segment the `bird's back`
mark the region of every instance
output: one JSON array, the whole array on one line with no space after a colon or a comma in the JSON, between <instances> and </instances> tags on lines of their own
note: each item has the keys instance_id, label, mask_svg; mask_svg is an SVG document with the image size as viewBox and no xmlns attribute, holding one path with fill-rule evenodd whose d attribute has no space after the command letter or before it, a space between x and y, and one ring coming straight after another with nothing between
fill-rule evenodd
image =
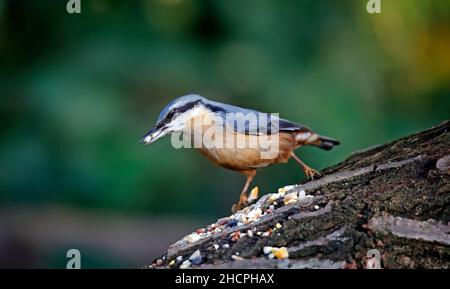
<instances>
[{"instance_id":1,"label":"bird's back","mask_svg":"<svg viewBox=\"0 0 450 289\"><path fill-rule=\"evenodd\" d=\"M262 112L255 110L218 102L205 99L204 105L213 112L224 119L229 127L233 128L237 133L250 134L268 134L280 132L293 132L310 131L310 129L303 125L280 118L279 118L278 114ZM231 114L243 116L245 123L239 126L234 120L227 118L227 114ZM249 121L254 120L256 121Z\"/></svg>"}]
</instances>

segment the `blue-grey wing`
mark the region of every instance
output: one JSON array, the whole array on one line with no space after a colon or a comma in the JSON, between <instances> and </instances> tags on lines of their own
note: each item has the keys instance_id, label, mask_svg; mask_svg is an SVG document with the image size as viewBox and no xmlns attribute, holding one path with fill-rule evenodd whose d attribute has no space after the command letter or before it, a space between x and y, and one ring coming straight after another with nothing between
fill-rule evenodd
<instances>
[{"instance_id":1,"label":"blue-grey wing","mask_svg":"<svg viewBox=\"0 0 450 289\"><path fill-rule=\"evenodd\" d=\"M227 128L231 128L234 132L252 135L271 134L281 132L289 132L309 130L307 127L284 119L279 118L277 114L266 113L221 103L219 106L217 102L211 102L207 103L207 107L223 118Z\"/></svg>"},{"instance_id":2,"label":"blue-grey wing","mask_svg":"<svg viewBox=\"0 0 450 289\"><path fill-rule=\"evenodd\" d=\"M303 125L296 123L283 119L279 119L279 130L282 131L288 132L293 131L309 131L311 130L307 127Z\"/></svg>"}]
</instances>

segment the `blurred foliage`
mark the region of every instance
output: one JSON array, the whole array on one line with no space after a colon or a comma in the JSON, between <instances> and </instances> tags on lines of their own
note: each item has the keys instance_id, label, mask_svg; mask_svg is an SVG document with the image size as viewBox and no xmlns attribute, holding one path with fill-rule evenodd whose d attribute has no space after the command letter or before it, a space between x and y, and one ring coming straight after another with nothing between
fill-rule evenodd
<instances>
[{"instance_id":1,"label":"blurred foliage","mask_svg":"<svg viewBox=\"0 0 450 289\"><path fill-rule=\"evenodd\" d=\"M173 150L169 137L145 148L136 141L154 124L160 110L173 98L193 91L212 99L269 112L279 112L282 117L306 124L318 132L342 140L342 145L330 153L307 147L298 152L310 166L321 168L334 164L356 150L384 142L432 125L450 117L450 0L410 0L382 1L382 13L371 15L365 11L366 0L333 1L329 0L276 1L262 0L233 1L225 0L183 0L133 1L82 0L82 13L70 15L65 11L66 1L2 0L0 4L0 92L2 103L0 110L2 131L0 145L0 202L3 206L20 203L35 204L61 204L147 214L200 214L219 217L228 211L237 197L245 178L237 173L214 167L194 150ZM296 183L304 177L301 169L293 162L261 170L254 181L264 192L275 191L279 186Z\"/></svg>"}]
</instances>

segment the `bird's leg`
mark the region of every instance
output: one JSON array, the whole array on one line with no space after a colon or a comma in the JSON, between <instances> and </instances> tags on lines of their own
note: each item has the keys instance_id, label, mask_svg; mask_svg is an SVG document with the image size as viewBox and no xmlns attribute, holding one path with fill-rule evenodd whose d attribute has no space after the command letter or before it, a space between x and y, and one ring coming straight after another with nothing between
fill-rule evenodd
<instances>
[{"instance_id":1,"label":"bird's leg","mask_svg":"<svg viewBox=\"0 0 450 289\"><path fill-rule=\"evenodd\" d=\"M310 179L314 179L315 176L320 176L320 173L319 173L314 169L305 164L305 163L292 152L291 155L294 159L303 169L306 176Z\"/></svg>"},{"instance_id":2,"label":"bird's leg","mask_svg":"<svg viewBox=\"0 0 450 289\"><path fill-rule=\"evenodd\" d=\"M232 208L232 213L235 213L240 210L246 206L247 206L247 198L248 200L247 191L249 187L249 186L253 179L256 174L256 172L254 169L253 171L249 171L241 172L247 176L247 177L246 181L240 195L239 202L233 205Z\"/></svg>"}]
</instances>

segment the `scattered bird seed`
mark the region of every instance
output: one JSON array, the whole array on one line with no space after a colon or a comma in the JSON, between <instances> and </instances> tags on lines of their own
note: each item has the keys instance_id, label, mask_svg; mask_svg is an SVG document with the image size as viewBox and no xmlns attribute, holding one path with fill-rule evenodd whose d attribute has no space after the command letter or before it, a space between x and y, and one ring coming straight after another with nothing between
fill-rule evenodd
<instances>
[{"instance_id":1,"label":"scattered bird seed","mask_svg":"<svg viewBox=\"0 0 450 289\"><path fill-rule=\"evenodd\" d=\"M237 231L235 232L234 232L230 234L231 240L232 242L236 242L240 237L240 233L241 232Z\"/></svg>"},{"instance_id":2,"label":"scattered bird seed","mask_svg":"<svg viewBox=\"0 0 450 289\"><path fill-rule=\"evenodd\" d=\"M264 254L268 255L268 254L272 253L272 250L273 248L269 246L265 246L263 249Z\"/></svg>"},{"instance_id":3,"label":"scattered bird seed","mask_svg":"<svg viewBox=\"0 0 450 289\"><path fill-rule=\"evenodd\" d=\"M293 189L294 187L295 189L295 185L289 185L278 189L278 193L284 193Z\"/></svg>"},{"instance_id":4,"label":"scattered bird seed","mask_svg":"<svg viewBox=\"0 0 450 289\"><path fill-rule=\"evenodd\" d=\"M178 256L176 259L177 262L181 262L183 258L182 256Z\"/></svg>"},{"instance_id":5,"label":"scattered bird seed","mask_svg":"<svg viewBox=\"0 0 450 289\"><path fill-rule=\"evenodd\" d=\"M228 223L229 219L229 217L224 217L226 218L222 218L217 221L217 224L222 225L224 225Z\"/></svg>"},{"instance_id":6,"label":"scattered bird seed","mask_svg":"<svg viewBox=\"0 0 450 289\"><path fill-rule=\"evenodd\" d=\"M259 208L255 208L257 209L254 209L247 214L247 217L250 222L256 221L257 220L261 217L262 213L262 210Z\"/></svg>"},{"instance_id":7,"label":"scattered bird seed","mask_svg":"<svg viewBox=\"0 0 450 289\"><path fill-rule=\"evenodd\" d=\"M191 266L191 262L189 260L185 260L180 266L179 268L182 269L186 269L190 267Z\"/></svg>"},{"instance_id":8,"label":"scattered bird seed","mask_svg":"<svg viewBox=\"0 0 450 289\"><path fill-rule=\"evenodd\" d=\"M315 205L314 208L315 210L319 210L321 208L317 205Z\"/></svg>"},{"instance_id":9,"label":"scattered bird seed","mask_svg":"<svg viewBox=\"0 0 450 289\"><path fill-rule=\"evenodd\" d=\"M201 239L201 237L196 233L191 233L191 234L187 236L184 238L187 243L193 243Z\"/></svg>"},{"instance_id":10,"label":"scattered bird seed","mask_svg":"<svg viewBox=\"0 0 450 289\"><path fill-rule=\"evenodd\" d=\"M286 194L283 199L284 206L285 205L287 205L297 202L299 198L297 193L295 192L287 194Z\"/></svg>"},{"instance_id":11,"label":"scattered bird seed","mask_svg":"<svg viewBox=\"0 0 450 289\"><path fill-rule=\"evenodd\" d=\"M230 219L227 224L228 227L233 227L237 226L238 222L238 221L234 219Z\"/></svg>"},{"instance_id":12,"label":"scattered bird seed","mask_svg":"<svg viewBox=\"0 0 450 289\"><path fill-rule=\"evenodd\" d=\"M287 248L285 247L278 248L274 247L267 246L263 248L263 253L270 259L276 258L279 259L284 259L289 257L289 254Z\"/></svg>"},{"instance_id":13,"label":"scattered bird seed","mask_svg":"<svg viewBox=\"0 0 450 289\"><path fill-rule=\"evenodd\" d=\"M201 264L203 260L203 258L202 258L200 250L196 250L189 258L189 261L193 263L191 264L197 265Z\"/></svg>"},{"instance_id":14,"label":"scattered bird seed","mask_svg":"<svg viewBox=\"0 0 450 289\"><path fill-rule=\"evenodd\" d=\"M205 233L205 229L203 228L199 228L201 229L197 229L196 232L198 234L200 234Z\"/></svg>"},{"instance_id":15,"label":"scattered bird seed","mask_svg":"<svg viewBox=\"0 0 450 289\"><path fill-rule=\"evenodd\" d=\"M171 266L175 264L175 260L172 260L169 262L169 266Z\"/></svg>"},{"instance_id":16,"label":"scattered bird seed","mask_svg":"<svg viewBox=\"0 0 450 289\"><path fill-rule=\"evenodd\" d=\"M192 264L196 265L200 265L203 261L203 257L200 255L198 256L197 256L191 260L189 260L193 263Z\"/></svg>"},{"instance_id":17,"label":"scattered bird seed","mask_svg":"<svg viewBox=\"0 0 450 289\"><path fill-rule=\"evenodd\" d=\"M236 255L232 255L231 258L235 261L241 261L245 259L241 257Z\"/></svg>"},{"instance_id":18,"label":"scattered bird seed","mask_svg":"<svg viewBox=\"0 0 450 289\"><path fill-rule=\"evenodd\" d=\"M305 198L306 194L304 190L301 190L301 192L300 190L298 194L300 199L301 199Z\"/></svg>"},{"instance_id":19,"label":"scattered bird seed","mask_svg":"<svg viewBox=\"0 0 450 289\"><path fill-rule=\"evenodd\" d=\"M181 242L188 243L194 243L202 239L224 231L224 229L230 227L242 226L257 221L263 216L271 213L282 204L286 205L294 203L301 199L309 197L312 198L312 196L306 194L304 190L297 192L299 193L291 191L296 187L293 185L278 189L278 193L273 193L258 200L254 205L248 206L236 213L224 218L218 219L216 223L210 225L205 228L201 228L183 238ZM276 224L275 228L271 229L267 232L262 232L258 231L254 228L246 233L237 234L230 236L231 241L234 242L245 236L252 237L255 235L265 237L270 236L271 232L282 228L281 224ZM255 186L250 193L249 202L256 201L258 198L259 192L259 188ZM219 249L219 245L214 245L215 250ZM229 248L228 243L222 247L225 248ZM318 204L313 208L318 209ZM263 208L267 208L263 212ZM290 215L287 219L291 219Z\"/></svg>"},{"instance_id":20,"label":"scattered bird seed","mask_svg":"<svg viewBox=\"0 0 450 289\"><path fill-rule=\"evenodd\" d=\"M274 193L272 194L268 197L267 202L270 204L274 203L275 201L284 196L284 193Z\"/></svg>"},{"instance_id":21,"label":"scattered bird seed","mask_svg":"<svg viewBox=\"0 0 450 289\"><path fill-rule=\"evenodd\" d=\"M250 204L257 200L259 195L259 190L258 186L257 186L253 188L250 193L247 202Z\"/></svg>"},{"instance_id":22,"label":"scattered bird seed","mask_svg":"<svg viewBox=\"0 0 450 289\"><path fill-rule=\"evenodd\" d=\"M275 257L275 258L280 259L284 259L289 257L289 255L288 251L286 247L282 247L278 249L275 249L277 250L273 253Z\"/></svg>"}]
</instances>

